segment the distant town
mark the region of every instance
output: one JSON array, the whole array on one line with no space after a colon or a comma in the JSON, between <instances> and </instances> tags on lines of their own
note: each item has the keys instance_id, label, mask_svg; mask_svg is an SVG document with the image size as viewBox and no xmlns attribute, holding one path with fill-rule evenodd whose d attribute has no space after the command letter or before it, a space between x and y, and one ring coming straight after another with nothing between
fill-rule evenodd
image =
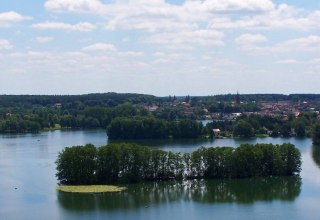
<instances>
[{"instance_id":1,"label":"distant town","mask_svg":"<svg viewBox=\"0 0 320 220\"><path fill-rule=\"evenodd\" d=\"M161 104L144 105L144 108L151 112L162 111L165 109L177 109L186 117L198 116L202 119L213 120L233 120L242 115L258 115L263 116L280 117L284 120L288 120L289 116L299 117L304 112L314 113L319 115L319 106L320 102L317 100L300 100L296 101L290 100L286 100L272 101L268 100L250 101L241 101L241 95L237 94L234 101L216 101L216 105L220 105L220 108L212 109L210 105L205 105L208 103L203 103L202 98L198 97L191 98L187 96L186 98L180 97L168 98L168 102L161 102ZM242 111L251 107L252 111Z\"/></svg>"}]
</instances>

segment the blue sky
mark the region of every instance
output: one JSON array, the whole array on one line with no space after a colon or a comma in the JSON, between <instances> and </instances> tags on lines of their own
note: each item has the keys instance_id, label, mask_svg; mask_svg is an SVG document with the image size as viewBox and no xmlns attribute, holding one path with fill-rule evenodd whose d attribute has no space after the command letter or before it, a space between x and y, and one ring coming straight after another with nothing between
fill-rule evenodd
<instances>
[{"instance_id":1,"label":"blue sky","mask_svg":"<svg viewBox=\"0 0 320 220\"><path fill-rule=\"evenodd\" d=\"M0 0L0 94L80 94L100 92L128 92L152 94L161 96L174 95L209 95L241 92L242 93L319 93L320 71L320 1L314 0L303 1L299 0L276 1L266 0L106 0L58 0L36 1Z\"/></svg>"}]
</instances>

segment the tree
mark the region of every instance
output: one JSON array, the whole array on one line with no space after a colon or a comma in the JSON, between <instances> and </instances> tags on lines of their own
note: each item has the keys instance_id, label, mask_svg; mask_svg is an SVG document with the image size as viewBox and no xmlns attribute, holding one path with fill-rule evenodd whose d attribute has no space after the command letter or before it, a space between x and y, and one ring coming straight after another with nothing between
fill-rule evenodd
<instances>
[{"instance_id":1,"label":"tree","mask_svg":"<svg viewBox=\"0 0 320 220\"><path fill-rule=\"evenodd\" d=\"M261 160L263 155L261 150L257 147L252 145L247 144L243 144L236 148L233 155L233 177L240 178L247 178L261 175L261 168L260 170Z\"/></svg>"},{"instance_id":2,"label":"tree","mask_svg":"<svg viewBox=\"0 0 320 220\"><path fill-rule=\"evenodd\" d=\"M280 173L277 175L286 176L293 175L300 172L301 170L301 155L300 151L291 144L283 144L279 146L278 147L278 153L282 162L281 163L282 166L279 166L278 164L278 168L280 168Z\"/></svg>"},{"instance_id":3,"label":"tree","mask_svg":"<svg viewBox=\"0 0 320 220\"><path fill-rule=\"evenodd\" d=\"M320 121L318 121L313 125L312 130L312 139L314 144L319 145L320 145Z\"/></svg>"},{"instance_id":4,"label":"tree","mask_svg":"<svg viewBox=\"0 0 320 220\"><path fill-rule=\"evenodd\" d=\"M297 122L294 126L294 130L297 136L300 137L305 137L306 133L306 127L304 123L302 122Z\"/></svg>"},{"instance_id":5,"label":"tree","mask_svg":"<svg viewBox=\"0 0 320 220\"><path fill-rule=\"evenodd\" d=\"M239 120L235 126L233 131L233 135L235 136L239 136L243 138L253 137L254 135L254 131L253 127L249 123L244 120Z\"/></svg>"},{"instance_id":6,"label":"tree","mask_svg":"<svg viewBox=\"0 0 320 220\"><path fill-rule=\"evenodd\" d=\"M68 184L85 185L95 183L96 158L97 150L93 145L89 144L83 146L66 147L63 151L59 153L58 158L56 161L57 168L57 172L56 176L61 183Z\"/></svg>"},{"instance_id":7,"label":"tree","mask_svg":"<svg viewBox=\"0 0 320 220\"><path fill-rule=\"evenodd\" d=\"M289 137L291 133L291 127L289 123L286 123L282 124L282 125L280 129L280 132L283 137Z\"/></svg>"}]
</instances>

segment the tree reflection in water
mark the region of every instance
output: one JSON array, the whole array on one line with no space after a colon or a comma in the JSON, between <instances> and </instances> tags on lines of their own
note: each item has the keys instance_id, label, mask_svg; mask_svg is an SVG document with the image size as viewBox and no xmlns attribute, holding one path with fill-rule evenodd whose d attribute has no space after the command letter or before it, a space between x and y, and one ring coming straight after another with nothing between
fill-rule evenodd
<instances>
[{"instance_id":1,"label":"tree reflection in water","mask_svg":"<svg viewBox=\"0 0 320 220\"><path fill-rule=\"evenodd\" d=\"M153 182L142 183L129 185L127 190L117 193L110 193L88 194L58 192L58 200L60 205L67 210L73 211L108 210L108 211L124 209L134 209L151 206L159 204L168 203L180 200L197 202L202 203L253 203L257 201L271 201L275 200L292 201L300 194L301 188L301 179L298 175L291 177L274 177L246 179L220 180L197 180L175 181Z\"/></svg>"}]
</instances>

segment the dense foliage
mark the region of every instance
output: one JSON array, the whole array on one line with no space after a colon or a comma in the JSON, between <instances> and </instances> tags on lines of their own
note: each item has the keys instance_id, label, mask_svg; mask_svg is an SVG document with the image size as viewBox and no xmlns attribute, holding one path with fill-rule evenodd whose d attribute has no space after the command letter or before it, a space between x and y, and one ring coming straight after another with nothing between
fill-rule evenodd
<instances>
[{"instance_id":1,"label":"dense foliage","mask_svg":"<svg viewBox=\"0 0 320 220\"><path fill-rule=\"evenodd\" d=\"M107 134L110 139L163 139L171 137L174 138L199 138L202 134L203 126L201 123L194 120L169 121L161 119L158 119L154 117L149 116L147 117L119 117L114 119L110 124L107 129Z\"/></svg>"},{"instance_id":2,"label":"dense foliage","mask_svg":"<svg viewBox=\"0 0 320 220\"><path fill-rule=\"evenodd\" d=\"M213 137L213 129L220 129L219 136L232 137L230 136L249 137L258 135L279 136L295 136L300 137L311 136L313 124L319 119L320 101L320 95L304 94L287 95L271 94L256 94L250 95L242 94L241 98L235 94L199 97L191 96L156 97L151 95L131 94L104 93L104 94L70 95L0 95L0 133L17 133L36 132L54 129L93 129L100 128L105 129L109 126L116 130L119 129L115 125L120 122L124 124L122 128L132 129L132 124L136 125L135 134L118 134L111 138L123 136L127 138L152 138L171 138ZM194 121L208 119L213 120L203 128ZM137 116L143 117L143 124L137 121ZM146 131L148 126L158 130ZM110 124L115 120L116 121L111 127Z\"/></svg>"},{"instance_id":3,"label":"dense foliage","mask_svg":"<svg viewBox=\"0 0 320 220\"><path fill-rule=\"evenodd\" d=\"M92 184L96 182L95 175L96 165L96 161L97 149L92 145L89 144L84 146L79 146L67 147L60 153L56 162L58 171L56 175L58 176L59 181L64 182L71 184L83 185L88 184Z\"/></svg>"},{"instance_id":4,"label":"dense foliage","mask_svg":"<svg viewBox=\"0 0 320 220\"><path fill-rule=\"evenodd\" d=\"M46 129L69 128L84 128L88 129L93 128L106 128L115 117L131 117L139 115L142 116L148 115L148 112L144 109L138 106L134 106L131 104L126 103L113 107L94 107L72 108L68 110L56 107L38 108L28 111L26 110L21 112L17 110L2 110L2 114L0 114L0 133L13 133L36 132Z\"/></svg>"},{"instance_id":5,"label":"dense foliage","mask_svg":"<svg viewBox=\"0 0 320 220\"><path fill-rule=\"evenodd\" d=\"M314 144L319 145L320 145L320 122L318 122L314 124L312 132L312 139Z\"/></svg>"},{"instance_id":6,"label":"dense foliage","mask_svg":"<svg viewBox=\"0 0 320 220\"><path fill-rule=\"evenodd\" d=\"M301 156L299 150L291 144L274 145L270 144L242 145L237 148L226 147L208 148L201 148L191 154L187 153L174 153L152 148L139 146L134 144L110 144L96 149L93 145L69 147L60 152L56 162L57 166L57 176L59 181L64 184L74 184L78 185L89 184L102 184L118 182L135 182L151 180L184 179L221 178L246 178L260 176L289 176L299 173L301 168Z\"/></svg>"}]
</instances>

